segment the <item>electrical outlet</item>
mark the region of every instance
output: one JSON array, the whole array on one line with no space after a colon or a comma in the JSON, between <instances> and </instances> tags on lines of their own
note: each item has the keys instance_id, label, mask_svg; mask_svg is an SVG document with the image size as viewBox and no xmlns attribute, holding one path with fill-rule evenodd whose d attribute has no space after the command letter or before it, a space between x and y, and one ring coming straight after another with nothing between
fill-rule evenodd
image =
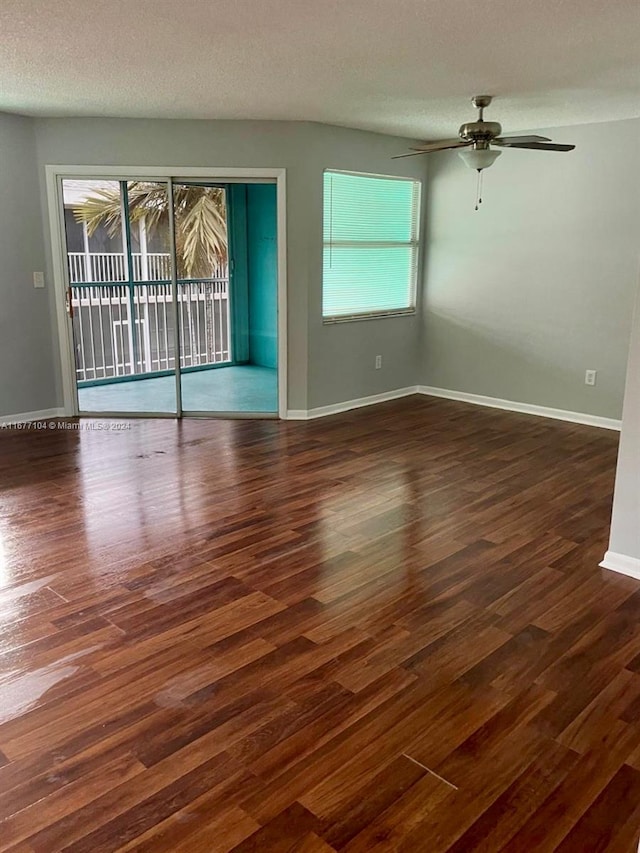
<instances>
[{"instance_id":1,"label":"electrical outlet","mask_svg":"<svg viewBox=\"0 0 640 853\"><path fill-rule=\"evenodd\" d=\"M33 284L34 288L38 289L45 288L44 272L33 272Z\"/></svg>"},{"instance_id":2,"label":"electrical outlet","mask_svg":"<svg viewBox=\"0 0 640 853\"><path fill-rule=\"evenodd\" d=\"M382 365L382 356L380 355L376 355L375 362L375 369L381 369Z\"/></svg>"},{"instance_id":3,"label":"electrical outlet","mask_svg":"<svg viewBox=\"0 0 640 853\"><path fill-rule=\"evenodd\" d=\"M585 384L591 386L595 386L596 382L597 372L596 370L588 369L585 373Z\"/></svg>"}]
</instances>

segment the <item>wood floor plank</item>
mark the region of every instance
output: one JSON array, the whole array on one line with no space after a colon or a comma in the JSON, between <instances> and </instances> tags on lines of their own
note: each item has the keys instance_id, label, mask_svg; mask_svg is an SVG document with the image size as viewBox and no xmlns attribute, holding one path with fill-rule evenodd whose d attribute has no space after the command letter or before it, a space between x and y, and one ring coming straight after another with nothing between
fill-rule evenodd
<instances>
[{"instance_id":1,"label":"wood floor plank","mask_svg":"<svg viewBox=\"0 0 640 853\"><path fill-rule=\"evenodd\" d=\"M64 786L51 793L43 800L38 800L23 808L6 818L2 825L2 836L0 840L0 850L27 839L38 833L48 833L52 825L74 819L76 814L123 783L141 773L145 768L131 755L124 754L107 763L103 763L79 779ZM34 849L38 850L40 844L36 843Z\"/></svg>"},{"instance_id":2,"label":"wood floor plank","mask_svg":"<svg viewBox=\"0 0 640 853\"><path fill-rule=\"evenodd\" d=\"M455 792L453 788L432 774L428 773L418 781L405 793L343 847L344 853L367 853L372 850L397 851L419 824L431 814L442 809L446 809ZM418 843L424 845L428 836L423 836ZM415 847L416 851L421 848Z\"/></svg>"},{"instance_id":3,"label":"wood floor plank","mask_svg":"<svg viewBox=\"0 0 640 853\"><path fill-rule=\"evenodd\" d=\"M131 785L124 781L104 794L73 812L52 822L45 828L29 836L28 840L36 853L45 853L52 850L86 850L105 851L122 846L157 822L182 808L203 793L215 790L221 804L224 798L229 803L229 790L235 786L242 788L250 784L250 774L227 756L222 755L188 770L173 761L144 774L140 785Z\"/></svg>"},{"instance_id":4,"label":"wood floor plank","mask_svg":"<svg viewBox=\"0 0 640 853\"><path fill-rule=\"evenodd\" d=\"M525 844L544 853L551 853L571 832L623 765L625 757L629 752L635 737L624 724L618 723L602 736L600 744L583 755L574 765L561 783L503 848L504 853L518 853ZM613 835L613 829L634 818L637 802L628 811L623 808L610 815L607 825ZM640 829L640 825L635 826L636 834Z\"/></svg>"},{"instance_id":5,"label":"wood floor plank","mask_svg":"<svg viewBox=\"0 0 640 853\"><path fill-rule=\"evenodd\" d=\"M638 840L638 822L640 822L640 772L624 764L595 801L556 849L560 853L567 853L579 849L594 851L610 851L615 846L629 849ZM611 820L611 816L618 811L624 816L622 826Z\"/></svg>"},{"instance_id":6,"label":"wood floor plank","mask_svg":"<svg viewBox=\"0 0 640 853\"><path fill-rule=\"evenodd\" d=\"M310 765L314 763L317 755L332 752L332 759L339 763L344 763L344 753L336 752L335 746L349 739L353 733L377 715L378 710L396 697L402 697L410 686L415 683L414 677L402 671L393 671L356 694L346 705L338 704L303 729L299 730L260 756L252 765L262 778L274 781L272 789L281 787L286 798L292 786L300 784L300 791L304 791L311 783ZM325 756L316 769L316 773L323 776L328 774L333 766ZM284 786L277 781L281 776L291 780ZM265 803L258 803L258 814L262 814ZM295 692L291 696L295 701Z\"/></svg>"},{"instance_id":7,"label":"wood floor plank","mask_svg":"<svg viewBox=\"0 0 640 853\"><path fill-rule=\"evenodd\" d=\"M466 853L471 850L478 853L494 853L502 848L535 812L553 791L564 779L579 757L569 750L552 743L549 748L539 755L504 791L449 848L449 853Z\"/></svg>"},{"instance_id":8,"label":"wood floor plank","mask_svg":"<svg viewBox=\"0 0 640 853\"><path fill-rule=\"evenodd\" d=\"M310 844L309 835L316 835L315 830L320 828L320 821L298 803L293 804L264 826L239 844L233 849L233 853L263 853L267 851L300 851Z\"/></svg>"},{"instance_id":9,"label":"wood floor plank","mask_svg":"<svg viewBox=\"0 0 640 853\"><path fill-rule=\"evenodd\" d=\"M151 828L120 848L121 853L176 853L181 850L185 853L210 853L214 850L218 853L228 853L240 843L260 829L260 825L236 806L216 806L217 793L208 792L184 808L177 811L164 820L158 822Z\"/></svg>"},{"instance_id":10,"label":"wood floor plank","mask_svg":"<svg viewBox=\"0 0 640 853\"><path fill-rule=\"evenodd\" d=\"M341 849L351 840L373 823L375 819L406 793L409 789L428 773L426 769L404 755L400 755L393 763L374 776L363 786L359 788L355 796L335 810L330 808L325 802L320 816L327 827L322 836L336 849Z\"/></svg>"},{"instance_id":11,"label":"wood floor plank","mask_svg":"<svg viewBox=\"0 0 640 853\"><path fill-rule=\"evenodd\" d=\"M127 430L1 430L0 435L0 511L5 558L0 586L0 819L0 850L9 853L271 853L394 853L603 851L629 853L640 831L640 583L598 568L607 543L617 447L615 432L417 396L310 422L131 420Z\"/></svg>"}]
</instances>

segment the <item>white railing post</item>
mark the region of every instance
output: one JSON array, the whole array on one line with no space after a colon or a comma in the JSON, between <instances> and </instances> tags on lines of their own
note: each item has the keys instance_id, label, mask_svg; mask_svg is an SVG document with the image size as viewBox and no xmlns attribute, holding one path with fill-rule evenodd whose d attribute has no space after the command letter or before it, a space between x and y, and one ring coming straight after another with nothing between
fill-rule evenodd
<instances>
[{"instance_id":1,"label":"white railing post","mask_svg":"<svg viewBox=\"0 0 640 853\"><path fill-rule=\"evenodd\" d=\"M87 223L83 221L83 239L84 247L85 269L85 276L83 280L84 282L88 282L92 280L91 258L91 254L89 251L89 239Z\"/></svg>"},{"instance_id":2,"label":"white railing post","mask_svg":"<svg viewBox=\"0 0 640 853\"><path fill-rule=\"evenodd\" d=\"M139 235L140 251L141 265L140 278L145 281L149 280L147 245L146 216L142 216L139 222Z\"/></svg>"}]
</instances>

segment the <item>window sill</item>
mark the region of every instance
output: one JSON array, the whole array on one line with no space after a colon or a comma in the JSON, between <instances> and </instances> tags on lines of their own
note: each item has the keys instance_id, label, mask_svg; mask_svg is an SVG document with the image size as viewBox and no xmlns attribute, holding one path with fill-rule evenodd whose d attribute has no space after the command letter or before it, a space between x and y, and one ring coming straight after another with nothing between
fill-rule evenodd
<instances>
[{"instance_id":1,"label":"window sill","mask_svg":"<svg viewBox=\"0 0 640 853\"><path fill-rule=\"evenodd\" d=\"M349 315L334 317L323 317L322 321L323 325L331 325L345 323L400 317L415 316L417 312L415 308L410 309L363 314Z\"/></svg>"}]
</instances>

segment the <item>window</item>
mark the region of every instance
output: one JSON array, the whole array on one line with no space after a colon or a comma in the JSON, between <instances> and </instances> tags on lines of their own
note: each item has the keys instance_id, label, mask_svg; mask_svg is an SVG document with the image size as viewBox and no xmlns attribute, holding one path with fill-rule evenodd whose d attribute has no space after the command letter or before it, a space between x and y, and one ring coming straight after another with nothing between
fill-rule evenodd
<instances>
[{"instance_id":1,"label":"window","mask_svg":"<svg viewBox=\"0 0 640 853\"><path fill-rule=\"evenodd\" d=\"M420 182L411 179L373 176L325 170L324 181L323 319L328 322L348 319L413 312L415 308L420 202Z\"/></svg>"}]
</instances>

